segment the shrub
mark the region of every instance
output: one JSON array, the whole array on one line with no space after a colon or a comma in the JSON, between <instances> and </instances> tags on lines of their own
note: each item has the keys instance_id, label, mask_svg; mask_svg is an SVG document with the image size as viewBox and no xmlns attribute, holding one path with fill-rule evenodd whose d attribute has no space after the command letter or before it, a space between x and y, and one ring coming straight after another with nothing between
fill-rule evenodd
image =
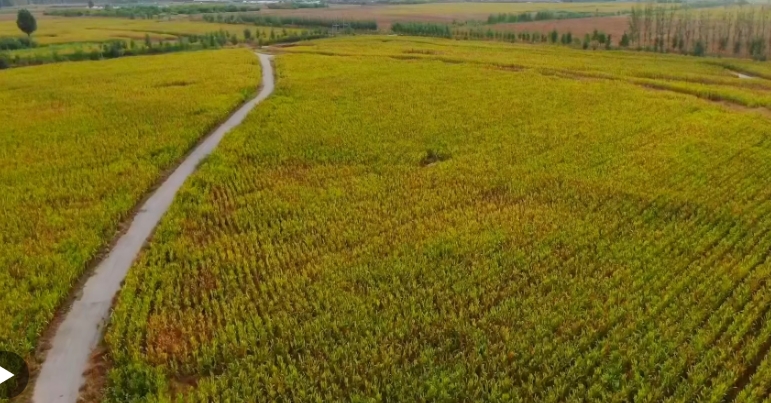
<instances>
[{"instance_id":1,"label":"shrub","mask_svg":"<svg viewBox=\"0 0 771 403\"><path fill-rule=\"evenodd\" d=\"M693 55L695 56L699 56L700 57L705 55L706 49L705 45L703 41L699 40L694 43L693 51Z\"/></svg>"}]
</instances>

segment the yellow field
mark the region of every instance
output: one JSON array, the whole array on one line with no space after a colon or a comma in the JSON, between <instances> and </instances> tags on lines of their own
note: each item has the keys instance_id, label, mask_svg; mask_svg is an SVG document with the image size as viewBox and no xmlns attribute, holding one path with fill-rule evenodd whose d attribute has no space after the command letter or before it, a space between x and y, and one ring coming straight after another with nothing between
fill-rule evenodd
<instances>
[{"instance_id":1,"label":"yellow field","mask_svg":"<svg viewBox=\"0 0 771 403\"><path fill-rule=\"evenodd\" d=\"M738 78L726 66L769 74L766 63L621 52L593 52L565 48L393 37L358 37L302 43L277 56L278 88L220 146L184 186L146 251L131 270L111 318L107 341L114 364L107 393L117 401L209 401L570 402L761 402L771 391L771 186L771 118L767 106L771 80Z\"/></svg>"},{"instance_id":2,"label":"yellow field","mask_svg":"<svg viewBox=\"0 0 771 403\"><path fill-rule=\"evenodd\" d=\"M258 60L250 51L238 50L205 51L94 62L65 63L0 71L0 119L3 123L0 133L0 275L0 349L28 354L35 348L37 339L92 258L113 236L119 224L166 169L172 166L210 129L256 89L260 75Z\"/></svg>"},{"instance_id":3,"label":"yellow field","mask_svg":"<svg viewBox=\"0 0 771 403\"><path fill-rule=\"evenodd\" d=\"M735 71L745 71L752 74L771 78L771 65L741 59L719 58L698 58L691 60L675 55L642 52L590 50L573 49L554 45L508 44L474 41L439 41L440 46L433 39L392 37L359 37L304 43L283 49L283 52L329 54L345 56L383 56L419 60L441 60L449 63L473 61L482 64L492 64L514 68L532 68L545 73L612 79L636 83L640 85L653 81L663 85L681 85L695 90L708 83L713 94L742 94L746 99L740 102L745 106L769 105L767 90L771 90L771 82L767 80L738 80ZM408 43L411 49L403 49Z\"/></svg>"},{"instance_id":4,"label":"yellow field","mask_svg":"<svg viewBox=\"0 0 771 403\"><path fill-rule=\"evenodd\" d=\"M154 40L171 40L180 35L201 34L222 30L242 36L245 27L254 32L257 28L268 36L271 28L259 27L251 25L240 25L209 23L197 21L173 20L136 20L113 18L87 17L76 18L43 16L38 18L38 30L33 35L33 39L41 44L58 44L76 42L100 42L115 39L143 41L147 33ZM0 36L18 36L23 35L18 29L14 20L0 21ZM286 29L289 34L300 30Z\"/></svg>"},{"instance_id":5,"label":"yellow field","mask_svg":"<svg viewBox=\"0 0 771 403\"><path fill-rule=\"evenodd\" d=\"M143 40L146 33L150 33L153 40L167 40L176 39L174 35L161 33L157 31L137 29L137 25L131 23L138 22L145 26L149 25L147 21L118 19L77 18L38 17L38 29L33 35L33 39L40 44L57 44L75 42L100 42L114 39L133 40ZM19 36L23 35L17 27L15 21L0 21L0 36ZM156 21L149 21L150 25Z\"/></svg>"}]
</instances>

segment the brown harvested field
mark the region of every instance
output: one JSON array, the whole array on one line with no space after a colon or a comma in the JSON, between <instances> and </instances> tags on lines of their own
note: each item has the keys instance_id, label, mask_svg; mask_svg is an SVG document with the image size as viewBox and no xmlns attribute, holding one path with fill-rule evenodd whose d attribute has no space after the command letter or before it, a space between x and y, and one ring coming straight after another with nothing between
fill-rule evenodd
<instances>
[{"instance_id":1,"label":"brown harvested field","mask_svg":"<svg viewBox=\"0 0 771 403\"><path fill-rule=\"evenodd\" d=\"M443 23L452 23L453 21L480 20L486 19L489 14L470 13L454 14L424 14L420 13L412 14L405 14L393 13L390 6L337 5L333 5L327 8L317 9L301 9L289 10L267 9L261 10L259 14L266 15L283 15L300 17L330 19L351 20L375 20L378 24L378 28L382 30L389 30L391 25L395 22L400 21L428 22Z\"/></svg>"},{"instance_id":2,"label":"brown harvested field","mask_svg":"<svg viewBox=\"0 0 771 403\"><path fill-rule=\"evenodd\" d=\"M595 29L612 35L615 44L628 28L628 16L613 16L609 17L597 17L530 22L522 23L508 23L491 25L491 29L499 31L532 32L549 32L556 29L559 33L570 32L574 35L582 36L587 33L592 33Z\"/></svg>"},{"instance_id":3,"label":"brown harvested field","mask_svg":"<svg viewBox=\"0 0 771 403\"><path fill-rule=\"evenodd\" d=\"M10 20L14 20L18 17L17 16L15 13L7 12L3 11L5 12L0 12L0 21Z\"/></svg>"},{"instance_id":4,"label":"brown harvested field","mask_svg":"<svg viewBox=\"0 0 771 403\"><path fill-rule=\"evenodd\" d=\"M356 20L376 20L380 29L389 29L391 24L398 21L405 22L425 22L446 23L472 21L486 21L490 14L505 13L518 13L543 10L553 10L595 12L606 12L627 11L631 8L633 3L582 3L523 2L519 3L437 3L406 5L332 5L328 8L284 10L268 9L261 10L259 14L270 15L286 15L313 18Z\"/></svg>"}]
</instances>

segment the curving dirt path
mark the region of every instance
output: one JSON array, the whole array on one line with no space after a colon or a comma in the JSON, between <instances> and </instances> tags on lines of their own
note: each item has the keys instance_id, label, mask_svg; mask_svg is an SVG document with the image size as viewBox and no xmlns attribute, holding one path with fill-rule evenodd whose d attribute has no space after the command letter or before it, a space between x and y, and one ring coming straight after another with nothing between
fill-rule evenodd
<instances>
[{"instance_id":1,"label":"curving dirt path","mask_svg":"<svg viewBox=\"0 0 771 403\"><path fill-rule=\"evenodd\" d=\"M79 299L75 301L56 331L35 384L32 401L36 403L76 403L80 389L85 381L84 375L90 355L101 339L105 322L108 317L112 302L135 258L171 204L175 195L188 176L194 172L201 161L212 152L227 132L242 122L250 110L272 93L274 88L274 78L270 55L258 54L262 69L262 86L258 95L244 104L192 151L165 181L153 193L134 217L129 229L119 239L107 255L98 265L93 275L86 281Z\"/></svg>"}]
</instances>

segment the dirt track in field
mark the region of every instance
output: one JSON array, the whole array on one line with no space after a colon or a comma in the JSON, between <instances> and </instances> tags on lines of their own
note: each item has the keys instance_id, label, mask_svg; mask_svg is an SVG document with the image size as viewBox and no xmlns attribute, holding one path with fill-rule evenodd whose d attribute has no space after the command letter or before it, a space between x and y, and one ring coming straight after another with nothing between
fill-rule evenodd
<instances>
[{"instance_id":1,"label":"dirt track in field","mask_svg":"<svg viewBox=\"0 0 771 403\"><path fill-rule=\"evenodd\" d=\"M196 169L203 159L211 153L228 131L239 125L253 108L272 93L274 88L274 76L269 55L258 54L262 68L262 84L258 95L240 107L189 154L173 172L152 194L134 217L128 230L120 237L107 255L97 266L93 276L86 281L78 299L74 302L56 331L34 386L32 401L36 403L76 403L85 380L84 376L90 356L100 341L113 300L134 260L171 204L175 195L185 181Z\"/></svg>"}]
</instances>

